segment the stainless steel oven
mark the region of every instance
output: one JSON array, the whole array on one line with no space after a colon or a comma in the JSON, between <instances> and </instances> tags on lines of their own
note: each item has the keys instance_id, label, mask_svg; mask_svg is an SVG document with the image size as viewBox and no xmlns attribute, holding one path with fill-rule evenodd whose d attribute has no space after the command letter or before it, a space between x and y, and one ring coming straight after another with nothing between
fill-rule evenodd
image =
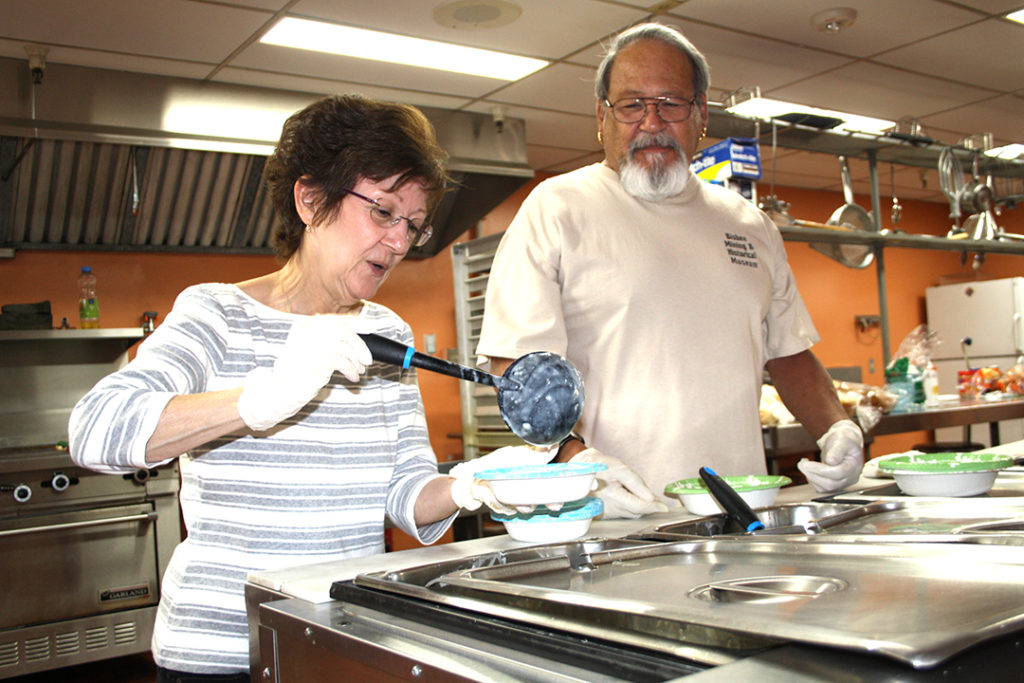
<instances>
[{"instance_id":1,"label":"stainless steel oven","mask_svg":"<svg viewBox=\"0 0 1024 683\"><path fill-rule=\"evenodd\" d=\"M67 417L75 401L102 376L127 362L127 349L142 336L137 330L46 331L0 334L0 382L21 400L6 396L0 403L0 572L0 679L148 650L160 592L160 579L181 534L178 494L180 484L177 464L120 475L102 474L77 467L70 458L65 441Z\"/></svg>"}]
</instances>

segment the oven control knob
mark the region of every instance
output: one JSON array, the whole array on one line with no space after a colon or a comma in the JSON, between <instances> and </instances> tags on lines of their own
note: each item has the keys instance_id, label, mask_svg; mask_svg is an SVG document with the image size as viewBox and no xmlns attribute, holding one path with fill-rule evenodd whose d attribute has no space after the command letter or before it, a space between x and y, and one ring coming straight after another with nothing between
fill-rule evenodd
<instances>
[{"instance_id":1,"label":"oven control knob","mask_svg":"<svg viewBox=\"0 0 1024 683\"><path fill-rule=\"evenodd\" d=\"M13 489L13 497L17 503L26 503L32 496L32 490L28 485L20 484Z\"/></svg>"},{"instance_id":2,"label":"oven control knob","mask_svg":"<svg viewBox=\"0 0 1024 683\"><path fill-rule=\"evenodd\" d=\"M61 472L56 472L51 479L51 486L55 492L63 492L68 488L71 482L69 477L65 474Z\"/></svg>"},{"instance_id":3,"label":"oven control knob","mask_svg":"<svg viewBox=\"0 0 1024 683\"><path fill-rule=\"evenodd\" d=\"M143 484L149 479L150 475L149 470L145 469L137 469L133 474L133 478L136 483Z\"/></svg>"}]
</instances>

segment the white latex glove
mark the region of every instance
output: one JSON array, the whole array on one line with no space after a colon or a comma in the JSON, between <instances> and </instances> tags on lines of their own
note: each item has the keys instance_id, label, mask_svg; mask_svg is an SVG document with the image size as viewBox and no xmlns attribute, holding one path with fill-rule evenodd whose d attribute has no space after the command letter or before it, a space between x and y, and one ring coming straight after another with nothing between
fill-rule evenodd
<instances>
[{"instance_id":1,"label":"white latex glove","mask_svg":"<svg viewBox=\"0 0 1024 683\"><path fill-rule=\"evenodd\" d=\"M664 502L660 501L644 482L640 476L619 459L602 453L594 448L587 448L571 458L570 463L597 463L606 465L608 469L597 473L598 488L595 493L604 503L603 519L624 518L635 519L647 514L667 511L668 507Z\"/></svg>"},{"instance_id":2,"label":"white latex glove","mask_svg":"<svg viewBox=\"0 0 1024 683\"><path fill-rule=\"evenodd\" d=\"M537 450L526 446L507 446L498 449L484 456L465 461L454 466L449 473L453 480L451 490L452 499L458 507L472 511L478 509L483 504L500 514L512 515L517 512L528 513L534 510L535 506L523 506L511 507L500 503L486 481L475 479L475 474L483 470L521 465L536 465L548 463L557 453L557 448Z\"/></svg>"},{"instance_id":3,"label":"white latex glove","mask_svg":"<svg viewBox=\"0 0 1024 683\"><path fill-rule=\"evenodd\" d=\"M822 493L842 490L854 484L859 478L863 464L863 432L852 420L844 419L834 423L820 439L816 442L821 452L821 462L803 459L797 463L798 469L806 476L808 481L815 490Z\"/></svg>"},{"instance_id":4,"label":"white latex glove","mask_svg":"<svg viewBox=\"0 0 1024 683\"><path fill-rule=\"evenodd\" d=\"M356 331L360 319L353 316L318 315L301 319L294 323L273 368L256 368L246 377L238 404L238 411L244 422L252 429L258 431L266 430L293 415L313 399L337 371L353 382L357 382L360 376L372 362L371 353Z\"/></svg>"}]
</instances>

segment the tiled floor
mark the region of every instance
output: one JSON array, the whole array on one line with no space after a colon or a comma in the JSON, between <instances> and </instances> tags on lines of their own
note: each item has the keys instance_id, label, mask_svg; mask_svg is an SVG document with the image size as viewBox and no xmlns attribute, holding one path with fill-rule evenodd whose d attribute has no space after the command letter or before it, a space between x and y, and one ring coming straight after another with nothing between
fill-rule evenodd
<instances>
[{"instance_id":1,"label":"tiled floor","mask_svg":"<svg viewBox=\"0 0 1024 683\"><path fill-rule=\"evenodd\" d=\"M143 653L41 672L3 680L3 683L156 683L156 668L149 653Z\"/></svg>"}]
</instances>

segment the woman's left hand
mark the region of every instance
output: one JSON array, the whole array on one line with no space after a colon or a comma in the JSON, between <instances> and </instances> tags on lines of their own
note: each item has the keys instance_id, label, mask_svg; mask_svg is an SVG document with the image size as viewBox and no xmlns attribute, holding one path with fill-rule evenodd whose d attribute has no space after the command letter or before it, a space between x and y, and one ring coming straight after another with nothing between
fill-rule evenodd
<instances>
[{"instance_id":1,"label":"woman's left hand","mask_svg":"<svg viewBox=\"0 0 1024 683\"><path fill-rule=\"evenodd\" d=\"M499 514L512 515L517 512L526 513L532 512L537 507L532 505L511 507L503 504L496 497L487 482L475 478L476 473L489 469L523 465L545 464L551 461L557 452L557 447L550 449L536 449L526 446L506 446L498 449L487 455L462 462L452 468L449 473L454 479L451 490L452 497L457 506L469 510L476 510L483 504Z\"/></svg>"}]
</instances>

